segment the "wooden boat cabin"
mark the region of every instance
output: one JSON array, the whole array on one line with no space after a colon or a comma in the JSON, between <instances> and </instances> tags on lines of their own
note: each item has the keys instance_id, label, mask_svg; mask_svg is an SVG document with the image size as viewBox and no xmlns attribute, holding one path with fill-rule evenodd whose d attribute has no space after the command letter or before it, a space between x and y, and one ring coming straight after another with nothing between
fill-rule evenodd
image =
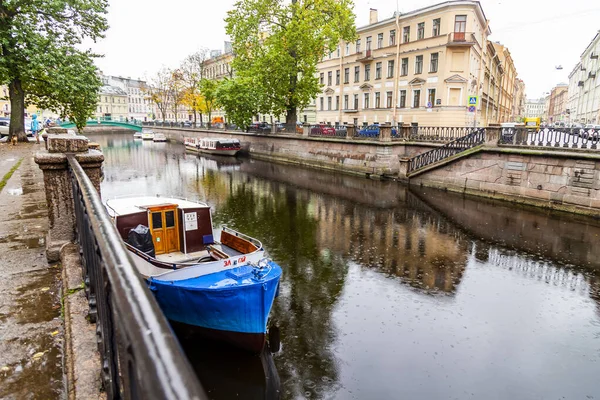
<instances>
[{"instance_id":1,"label":"wooden boat cabin","mask_svg":"<svg viewBox=\"0 0 600 400\"><path fill-rule=\"evenodd\" d=\"M152 237L152 242L154 246L155 260L147 260L157 266L168 268L218 260L255 252L263 246L260 242L225 227L219 230L213 230L210 207L203 203L173 198L147 197L126 198L109 200L106 205L118 231L128 248L135 253L148 259L148 253L144 252L128 243L130 232L140 225L148 227Z\"/></svg>"}]
</instances>

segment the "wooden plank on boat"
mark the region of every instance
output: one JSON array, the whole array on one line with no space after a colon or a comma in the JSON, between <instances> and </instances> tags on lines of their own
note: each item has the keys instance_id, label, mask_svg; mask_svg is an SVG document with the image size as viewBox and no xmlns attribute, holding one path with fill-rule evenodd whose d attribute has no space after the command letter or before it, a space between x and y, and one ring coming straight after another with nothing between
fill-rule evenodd
<instances>
[{"instance_id":1,"label":"wooden plank on boat","mask_svg":"<svg viewBox=\"0 0 600 400\"><path fill-rule=\"evenodd\" d=\"M225 231L221 231L221 242L222 244L231 248L243 254L248 254L253 252L257 250L256 246L247 240L231 234Z\"/></svg>"}]
</instances>

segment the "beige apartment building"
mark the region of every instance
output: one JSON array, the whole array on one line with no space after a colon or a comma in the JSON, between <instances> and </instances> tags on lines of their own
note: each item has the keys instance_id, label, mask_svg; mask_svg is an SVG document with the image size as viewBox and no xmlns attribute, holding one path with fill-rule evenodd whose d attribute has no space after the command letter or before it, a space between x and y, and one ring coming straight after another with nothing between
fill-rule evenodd
<instances>
[{"instance_id":1,"label":"beige apartment building","mask_svg":"<svg viewBox=\"0 0 600 400\"><path fill-rule=\"evenodd\" d=\"M104 85L99 90L97 108L95 114L96 118L102 117L111 119L112 120L125 120L128 116L129 105L127 93L122 89L116 86L112 86Z\"/></svg>"},{"instance_id":2,"label":"beige apartment building","mask_svg":"<svg viewBox=\"0 0 600 400\"><path fill-rule=\"evenodd\" d=\"M547 122L552 123L567 123L569 118L566 112L568 103L569 101L568 97L568 93L569 85L565 83L561 83L554 87L551 91L549 96L548 111L548 117Z\"/></svg>"},{"instance_id":3,"label":"beige apartment building","mask_svg":"<svg viewBox=\"0 0 600 400\"><path fill-rule=\"evenodd\" d=\"M500 90L498 98L499 118L500 122L513 121L513 108L516 76L517 74L509 49L498 42L493 43L495 53L496 53L503 68L503 72L500 78Z\"/></svg>"},{"instance_id":4,"label":"beige apartment building","mask_svg":"<svg viewBox=\"0 0 600 400\"><path fill-rule=\"evenodd\" d=\"M491 31L479 1L449 1L378 21L377 10L371 10L370 24L356 29L359 37L355 43L344 43L334 52L324 57L318 67L323 91L317 99L317 118L319 122L367 124L389 122L417 123L426 126L483 126L509 119L512 113L512 102L516 73L509 51L503 46L488 42L487 38ZM469 111L469 96L477 96L476 112ZM506 69L502 62L511 64L505 86L502 79Z\"/></svg>"}]
</instances>

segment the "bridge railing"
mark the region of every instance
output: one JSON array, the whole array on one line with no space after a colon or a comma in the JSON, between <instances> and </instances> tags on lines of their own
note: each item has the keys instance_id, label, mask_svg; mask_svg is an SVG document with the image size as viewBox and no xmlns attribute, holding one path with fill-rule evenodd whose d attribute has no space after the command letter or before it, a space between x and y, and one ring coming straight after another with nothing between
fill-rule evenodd
<instances>
[{"instance_id":1,"label":"bridge railing","mask_svg":"<svg viewBox=\"0 0 600 400\"><path fill-rule=\"evenodd\" d=\"M154 298L139 276L121 239L104 208L99 195L74 155L67 155L72 185L76 220L77 235L82 257L83 273L90 309L90 317L96 324L96 334L102 366L102 380L108 399L203 399L207 398L198 380Z\"/></svg>"},{"instance_id":2,"label":"bridge railing","mask_svg":"<svg viewBox=\"0 0 600 400\"><path fill-rule=\"evenodd\" d=\"M524 127L513 127L509 128L501 128L499 142L502 145L525 146L582 149L598 149L598 142L600 142L600 130L593 128L545 128L535 129Z\"/></svg>"},{"instance_id":3,"label":"bridge railing","mask_svg":"<svg viewBox=\"0 0 600 400\"><path fill-rule=\"evenodd\" d=\"M423 153L411 158L408 167L408 173L410 173L453 156L471 148L475 147L485 142L485 129L480 128L462 137L452 141L442 146Z\"/></svg>"}]
</instances>

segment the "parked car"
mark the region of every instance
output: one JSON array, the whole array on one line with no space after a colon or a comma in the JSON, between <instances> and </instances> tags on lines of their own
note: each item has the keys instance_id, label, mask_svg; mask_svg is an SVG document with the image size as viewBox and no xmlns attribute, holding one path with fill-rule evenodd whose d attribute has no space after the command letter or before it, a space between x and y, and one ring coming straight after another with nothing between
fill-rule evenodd
<instances>
[{"instance_id":1,"label":"parked car","mask_svg":"<svg viewBox=\"0 0 600 400\"><path fill-rule=\"evenodd\" d=\"M342 125L335 127L335 135L338 136L343 137L347 136L347 130L346 126Z\"/></svg>"},{"instance_id":2,"label":"parked car","mask_svg":"<svg viewBox=\"0 0 600 400\"><path fill-rule=\"evenodd\" d=\"M9 131L10 120L7 118L0 118L0 137L8 135Z\"/></svg>"},{"instance_id":3,"label":"parked car","mask_svg":"<svg viewBox=\"0 0 600 400\"><path fill-rule=\"evenodd\" d=\"M311 127L311 129L310 133L313 135L317 135L334 136L336 132L334 127L328 125L322 124L318 124L320 125L315 125Z\"/></svg>"},{"instance_id":4,"label":"parked car","mask_svg":"<svg viewBox=\"0 0 600 400\"><path fill-rule=\"evenodd\" d=\"M579 135L583 138L597 139L600 135L600 125L588 124L579 130Z\"/></svg>"},{"instance_id":5,"label":"parked car","mask_svg":"<svg viewBox=\"0 0 600 400\"><path fill-rule=\"evenodd\" d=\"M271 125L265 122L253 122L248 126L247 131L250 132L268 133L271 132Z\"/></svg>"},{"instance_id":6,"label":"parked car","mask_svg":"<svg viewBox=\"0 0 600 400\"><path fill-rule=\"evenodd\" d=\"M380 133L380 125L378 124L372 124L374 125L369 125L358 131L360 136L373 137L378 137ZM396 127L392 127L391 130L391 136L394 137L398 136L398 132Z\"/></svg>"},{"instance_id":7,"label":"parked car","mask_svg":"<svg viewBox=\"0 0 600 400\"><path fill-rule=\"evenodd\" d=\"M184 121L183 123L183 127L190 128L188 127L192 127L192 123L193 125L192 121Z\"/></svg>"},{"instance_id":8,"label":"parked car","mask_svg":"<svg viewBox=\"0 0 600 400\"><path fill-rule=\"evenodd\" d=\"M303 123L299 122L297 122L296 125L296 133L301 134L303 134Z\"/></svg>"}]
</instances>

